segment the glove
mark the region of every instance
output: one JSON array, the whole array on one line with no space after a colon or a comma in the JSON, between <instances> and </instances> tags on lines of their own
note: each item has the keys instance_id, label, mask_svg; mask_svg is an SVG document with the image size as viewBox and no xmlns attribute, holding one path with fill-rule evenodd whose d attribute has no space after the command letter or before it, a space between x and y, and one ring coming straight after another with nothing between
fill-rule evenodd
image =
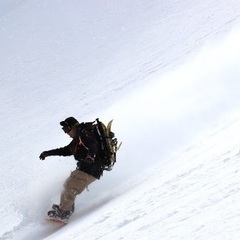
<instances>
[{"instance_id":1,"label":"glove","mask_svg":"<svg viewBox=\"0 0 240 240\"><path fill-rule=\"evenodd\" d=\"M45 160L46 157L49 156L49 152L47 151L45 151L41 153L39 157L41 161L42 160Z\"/></svg>"},{"instance_id":2,"label":"glove","mask_svg":"<svg viewBox=\"0 0 240 240\"><path fill-rule=\"evenodd\" d=\"M92 164L90 163L94 163L95 157L95 155L91 156L92 155L87 155L87 157L82 161Z\"/></svg>"}]
</instances>

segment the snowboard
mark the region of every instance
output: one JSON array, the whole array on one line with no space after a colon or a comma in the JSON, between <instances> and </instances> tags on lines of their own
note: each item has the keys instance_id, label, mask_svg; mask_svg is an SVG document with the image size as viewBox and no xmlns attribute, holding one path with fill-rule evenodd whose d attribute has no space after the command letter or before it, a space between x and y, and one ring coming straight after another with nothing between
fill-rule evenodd
<instances>
[{"instance_id":1,"label":"snowboard","mask_svg":"<svg viewBox=\"0 0 240 240\"><path fill-rule=\"evenodd\" d=\"M48 217L47 216L46 221L58 224L64 225L68 224L68 220L64 220L60 218L50 217Z\"/></svg>"}]
</instances>

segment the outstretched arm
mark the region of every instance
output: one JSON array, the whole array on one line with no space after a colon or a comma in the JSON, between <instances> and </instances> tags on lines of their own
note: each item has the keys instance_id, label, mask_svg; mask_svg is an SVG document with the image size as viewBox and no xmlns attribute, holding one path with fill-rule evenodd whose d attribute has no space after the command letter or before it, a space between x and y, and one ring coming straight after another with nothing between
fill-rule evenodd
<instances>
[{"instance_id":1,"label":"outstretched arm","mask_svg":"<svg viewBox=\"0 0 240 240\"><path fill-rule=\"evenodd\" d=\"M66 146L66 147L54 149L52 150L44 151L40 154L39 158L41 159L39 160L45 160L46 157L51 156L68 156L72 155L71 150L70 152L69 146Z\"/></svg>"}]
</instances>

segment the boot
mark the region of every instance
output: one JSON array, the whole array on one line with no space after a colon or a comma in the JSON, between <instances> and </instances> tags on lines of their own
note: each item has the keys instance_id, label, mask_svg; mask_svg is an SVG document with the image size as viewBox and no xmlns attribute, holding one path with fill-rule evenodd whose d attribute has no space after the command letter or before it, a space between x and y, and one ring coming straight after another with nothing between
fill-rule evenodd
<instances>
[{"instance_id":1,"label":"boot","mask_svg":"<svg viewBox=\"0 0 240 240\"><path fill-rule=\"evenodd\" d=\"M55 220L66 223L68 223L68 221L72 214L71 211L66 211L59 209L58 211L50 210L48 213L49 218Z\"/></svg>"},{"instance_id":2,"label":"boot","mask_svg":"<svg viewBox=\"0 0 240 240\"><path fill-rule=\"evenodd\" d=\"M61 209L60 209L59 205L53 204L52 208L53 209L48 212L48 216L53 219L62 221L66 223L67 223L69 218L70 218L74 211L74 205L73 205L71 210L67 211L65 211Z\"/></svg>"},{"instance_id":3,"label":"boot","mask_svg":"<svg viewBox=\"0 0 240 240\"><path fill-rule=\"evenodd\" d=\"M59 211L60 208L59 205L55 204L52 205L52 210L57 211ZM74 213L75 207L73 203L71 210L69 211L72 213Z\"/></svg>"}]
</instances>

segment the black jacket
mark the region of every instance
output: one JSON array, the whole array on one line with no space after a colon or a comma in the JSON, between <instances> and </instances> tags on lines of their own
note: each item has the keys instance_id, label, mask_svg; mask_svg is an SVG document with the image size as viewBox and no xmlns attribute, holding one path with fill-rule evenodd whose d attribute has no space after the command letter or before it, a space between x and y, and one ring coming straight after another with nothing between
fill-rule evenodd
<instances>
[{"instance_id":1,"label":"black jacket","mask_svg":"<svg viewBox=\"0 0 240 240\"><path fill-rule=\"evenodd\" d=\"M89 174L93 176L98 179L100 178L103 173L103 167L101 163L101 159L99 151L99 144L95 136L93 129L87 128L86 129L85 124L82 123L79 127L77 131L77 133L73 140L70 143L70 144L64 147L51 150L48 151L49 156L50 155L69 156L73 155L75 159L77 162L77 169ZM92 162L88 161L87 156L89 156L95 160Z\"/></svg>"}]
</instances>

